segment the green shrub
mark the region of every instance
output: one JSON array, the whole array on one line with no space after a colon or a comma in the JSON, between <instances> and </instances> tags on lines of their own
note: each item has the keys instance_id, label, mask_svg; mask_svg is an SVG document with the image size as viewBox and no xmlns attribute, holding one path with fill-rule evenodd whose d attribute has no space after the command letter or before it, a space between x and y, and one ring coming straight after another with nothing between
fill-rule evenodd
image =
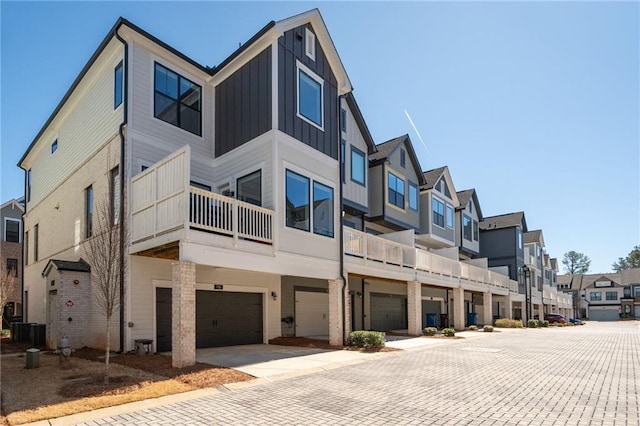
<instances>
[{"instance_id":1,"label":"green shrub","mask_svg":"<svg viewBox=\"0 0 640 426\"><path fill-rule=\"evenodd\" d=\"M483 329L484 332L493 332L494 330L493 326L487 325L485 325Z\"/></svg>"},{"instance_id":2,"label":"green shrub","mask_svg":"<svg viewBox=\"0 0 640 426\"><path fill-rule=\"evenodd\" d=\"M477 331L478 329L479 328L475 325L471 325L469 328L470 331Z\"/></svg>"},{"instance_id":3,"label":"green shrub","mask_svg":"<svg viewBox=\"0 0 640 426\"><path fill-rule=\"evenodd\" d=\"M350 337L352 345L360 347L371 348L380 348L385 346L385 333L381 332L371 331L366 331L360 330L358 331L354 331L350 333Z\"/></svg>"},{"instance_id":4,"label":"green shrub","mask_svg":"<svg viewBox=\"0 0 640 426\"><path fill-rule=\"evenodd\" d=\"M528 320L528 325L526 325L530 328L538 328L539 326L539 321L534 319L530 319L532 320Z\"/></svg>"},{"instance_id":5,"label":"green shrub","mask_svg":"<svg viewBox=\"0 0 640 426\"><path fill-rule=\"evenodd\" d=\"M502 328L523 328L523 324L521 320L515 320L503 318L495 320L495 327Z\"/></svg>"},{"instance_id":6,"label":"green shrub","mask_svg":"<svg viewBox=\"0 0 640 426\"><path fill-rule=\"evenodd\" d=\"M455 330L452 328L446 328L442 330L442 334L447 337L454 337L455 335Z\"/></svg>"},{"instance_id":7,"label":"green shrub","mask_svg":"<svg viewBox=\"0 0 640 426\"><path fill-rule=\"evenodd\" d=\"M542 327L549 327L549 321L545 320L541 320L543 321L539 321L539 326Z\"/></svg>"},{"instance_id":8,"label":"green shrub","mask_svg":"<svg viewBox=\"0 0 640 426\"><path fill-rule=\"evenodd\" d=\"M9 336L10 334L10 330L8 329L3 329L1 330L0 331L0 336L5 337L5 336Z\"/></svg>"},{"instance_id":9,"label":"green shrub","mask_svg":"<svg viewBox=\"0 0 640 426\"><path fill-rule=\"evenodd\" d=\"M423 329L423 334L427 336L434 336L437 332L437 328L433 327L427 327Z\"/></svg>"}]
</instances>

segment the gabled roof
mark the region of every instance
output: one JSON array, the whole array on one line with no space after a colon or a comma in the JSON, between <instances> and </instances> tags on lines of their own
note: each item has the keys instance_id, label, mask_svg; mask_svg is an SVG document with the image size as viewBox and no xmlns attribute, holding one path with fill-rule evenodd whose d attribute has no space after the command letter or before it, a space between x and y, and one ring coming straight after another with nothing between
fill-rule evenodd
<instances>
[{"instance_id":1,"label":"gabled roof","mask_svg":"<svg viewBox=\"0 0 640 426\"><path fill-rule=\"evenodd\" d=\"M279 21L271 21L218 65L214 67L209 67L201 64L174 48L122 17L118 18L113 26L83 68L25 152L17 164L20 168L35 145L53 121L96 61L114 38L119 37L118 31L124 25L138 34L183 60L212 78L232 63L254 44L265 37L275 39L282 36L284 32L309 22L316 32L316 38L322 47L338 82L338 94L348 94L352 89L351 83L322 17L320 11L316 8Z\"/></svg>"},{"instance_id":2,"label":"gabled roof","mask_svg":"<svg viewBox=\"0 0 640 426\"><path fill-rule=\"evenodd\" d=\"M359 128L368 147L368 154L374 154L377 150L375 143L366 123L364 119L361 111L354 97L353 92L349 92L345 97L346 102L350 109Z\"/></svg>"},{"instance_id":3,"label":"gabled roof","mask_svg":"<svg viewBox=\"0 0 640 426\"><path fill-rule=\"evenodd\" d=\"M483 220L483 216L475 188L465 190L459 191L458 190L457 194L459 205L455 210L463 210L466 206L469 201L469 199L473 199L473 203L475 204L475 208L480 222Z\"/></svg>"},{"instance_id":4,"label":"gabled roof","mask_svg":"<svg viewBox=\"0 0 640 426\"><path fill-rule=\"evenodd\" d=\"M91 272L90 265L81 258L80 257L79 261L69 261L53 259L50 259L43 270L42 277L47 276L51 268L55 266L59 271Z\"/></svg>"},{"instance_id":5,"label":"gabled roof","mask_svg":"<svg viewBox=\"0 0 640 426\"><path fill-rule=\"evenodd\" d=\"M21 203L24 201L24 197L19 198L21 199L12 199L0 205L0 210L4 209L4 208L9 206L13 206L13 208L16 208L24 213L25 209L24 210L24 205Z\"/></svg>"},{"instance_id":6,"label":"gabled roof","mask_svg":"<svg viewBox=\"0 0 640 426\"><path fill-rule=\"evenodd\" d=\"M441 178L445 178L445 182L448 187L451 194L451 199L453 202L456 209L460 204L454 184L447 166L443 166L441 167L424 172L423 173L426 183L420 187L420 191L424 191L433 189L434 187Z\"/></svg>"},{"instance_id":7,"label":"gabled roof","mask_svg":"<svg viewBox=\"0 0 640 426\"><path fill-rule=\"evenodd\" d=\"M544 240L543 235L541 230L532 230L534 231L529 231L524 233L524 242L525 244L532 243L540 243L541 246L544 247Z\"/></svg>"},{"instance_id":8,"label":"gabled roof","mask_svg":"<svg viewBox=\"0 0 640 426\"><path fill-rule=\"evenodd\" d=\"M426 183L421 189L432 189L440 178L444 172L447 167L443 166L441 167L424 172L423 173Z\"/></svg>"},{"instance_id":9,"label":"gabled roof","mask_svg":"<svg viewBox=\"0 0 640 426\"><path fill-rule=\"evenodd\" d=\"M480 230L489 230L505 228L509 228L518 226L522 226L524 232L527 232L526 222L524 212L515 212L501 215L486 217L480 223Z\"/></svg>"},{"instance_id":10,"label":"gabled roof","mask_svg":"<svg viewBox=\"0 0 640 426\"><path fill-rule=\"evenodd\" d=\"M369 155L369 167L383 163L400 145L404 144L419 181L417 184L421 186L425 184L424 178L421 171L421 167L418 160L408 133L377 145L376 146L377 152Z\"/></svg>"}]
</instances>

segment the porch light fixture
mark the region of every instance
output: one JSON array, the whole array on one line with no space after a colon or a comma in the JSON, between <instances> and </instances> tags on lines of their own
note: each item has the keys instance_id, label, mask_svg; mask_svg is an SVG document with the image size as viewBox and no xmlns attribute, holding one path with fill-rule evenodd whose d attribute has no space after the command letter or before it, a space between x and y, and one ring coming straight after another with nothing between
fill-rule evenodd
<instances>
[{"instance_id":1,"label":"porch light fixture","mask_svg":"<svg viewBox=\"0 0 640 426\"><path fill-rule=\"evenodd\" d=\"M275 302L276 299L277 301L277 293L274 291L271 292L271 296Z\"/></svg>"}]
</instances>

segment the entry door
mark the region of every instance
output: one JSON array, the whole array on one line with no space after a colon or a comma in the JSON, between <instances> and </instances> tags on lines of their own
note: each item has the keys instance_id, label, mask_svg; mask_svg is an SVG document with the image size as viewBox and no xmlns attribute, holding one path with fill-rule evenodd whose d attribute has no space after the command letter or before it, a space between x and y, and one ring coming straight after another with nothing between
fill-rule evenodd
<instances>
[{"instance_id":1,"label":"entry door","mask_svg":"<svg viewBox=\"0 0 640 426\"><path fill-rule=\"evenodd\" d=\"M407 300L405 296L388 294L379 294L371 293L371 329L379 331L398 330L402 330L407 328Z\"/></svg>"},{"instance_id":2,"label":"entry door","mask_svg":"<svg viewBox=\"0 0 640 426\"><path fill-rule=\"evenodd\" d=\"M328 293L313 292L295 291L295 314L296 336L300 337L311 336L327 336L329 333L329 297Z\"/></svg>"},{"instance_id":3,"label":"entry door","mask_svg":"<svg viewBox=\"0 0 640 426\"><path fill-rule=\"evenodd\" d=\"M156 352L168 352L172 350L172 288L156 288Z\"/></svg>"},{"instance_id":4,"label":"entry door","mask_svg":"<svg viewBox=\"0 0 640 426\"><path fill-rule=\"evenodd\" d=\"M47 346L50 348L58 348L59 320L59 306L57 290L50 290L48 296L47 317L47 321L48 339Z\"/></svg>"}]
</instances>

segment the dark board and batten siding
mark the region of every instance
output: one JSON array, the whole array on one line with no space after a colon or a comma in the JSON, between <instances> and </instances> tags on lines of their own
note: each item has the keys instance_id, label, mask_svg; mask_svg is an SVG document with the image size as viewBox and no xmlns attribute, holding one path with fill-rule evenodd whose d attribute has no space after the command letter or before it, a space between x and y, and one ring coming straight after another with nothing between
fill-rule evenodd
<instances>
[{"instance_id":1,"label":"dark board and batten siding","mask_svg":"<svg viewBox=\"0 0 640 426\"><path fill-rule=\"evenodd\" d=\"M278 72L279 109L278 122L279 130L299 140L313 148L337 160L339 147L338 134L338 102L337 81L324 53L316 39L315 61L306 56L304 50L305 28L308 28L315 34L311 25L304 25L286 32L278 41ZM324 131L323 131L301 119L297 115L297 92L296 59L324 80Z\"/></svg>"},{"instance_id":2,"label":"dark board and batten siding","mask_svg":"<svg viewBox=\"0 0 640 426\"><path fill-rule=\"evenodd\" d=\"M272 121L272 58L271 47L268 47L217 86L215 93L215 156L218 157L236 148L270 130Z\"/></svg>"}]
</instances>

